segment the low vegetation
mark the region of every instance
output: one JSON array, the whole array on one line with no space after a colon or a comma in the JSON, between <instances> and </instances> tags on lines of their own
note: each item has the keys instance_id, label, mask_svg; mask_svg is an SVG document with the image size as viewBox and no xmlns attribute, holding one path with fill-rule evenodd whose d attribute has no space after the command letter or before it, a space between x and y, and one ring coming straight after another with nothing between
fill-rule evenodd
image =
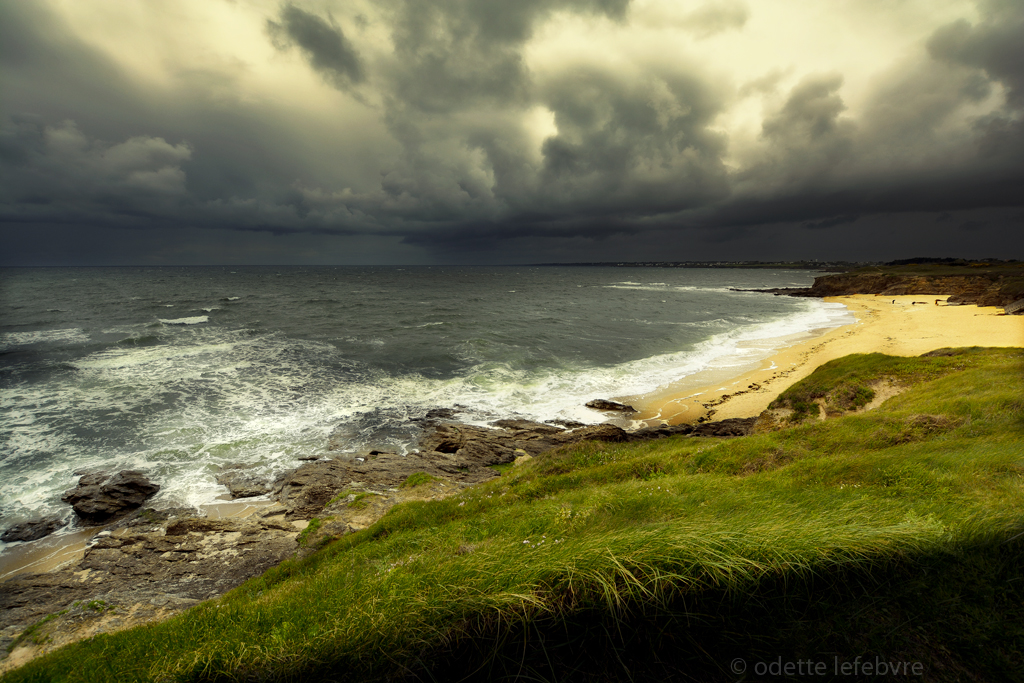
<instances>
[{"instance_id":1,"label":"low vegetation","mask_svg":"<svg viewBox=\"0 0 1024 683\"><path fill-rule=\"evenodd\" d=\"M440 480L438 478L423 472L415 472L407 477L407 479L399 486L403 488L411 488Z\"/></svg>"},{"instance_id":2,"label":"low vegetation","mask_svg":"<svg viewBox=\"0 0 1024 683\"><path fill-rule=\"evenodd\" d=\"M300 547L304 547L309 543L309 539L315 536L322 525L324 520L318 517L313 517L308 523L300 532L296 540Z\"/></svg>"},{"instance_id":3,"label":"low vegetation","mask_svg":"<svg viewBox=\"0 0 1024 683\"><path fill-rule=\"evenodd\" d=\"M770 404L770 409L787 408L793 411L788 421L798 423L810 417L818 417L820 405L828 417L865 407L875 396L874 386L883 383L906 386L965 369L966 357L962 354L944 350L938 350L919 358L889 356L879 353L851 355L822 365L810 376L786 390Z\"/></svg>"},{"instance_id":4,"label":"low vegetation","mask_svg":"<svg viewBox=\"0 0 1024 683\"><path fill-rule=\"evenodd\" d=\"M876 410L735 439L672 438L635 444L584 443L540 456L488 483L441 501L402 503L367 530L340 537L305 559L289 561L232 591L166 622L93 638L56 651L7 675L10 681L252 681L530 678L536 680L734 680L772 662L810 661L835 666L881 660L921 665L924 680L1021 680L1024 662L1024 349L965 349L914 359L865 354L830 363L779 398L794 405L838 392L857 405L859 388L892 377L909 387Z\"/></svg>"}]
</instances>

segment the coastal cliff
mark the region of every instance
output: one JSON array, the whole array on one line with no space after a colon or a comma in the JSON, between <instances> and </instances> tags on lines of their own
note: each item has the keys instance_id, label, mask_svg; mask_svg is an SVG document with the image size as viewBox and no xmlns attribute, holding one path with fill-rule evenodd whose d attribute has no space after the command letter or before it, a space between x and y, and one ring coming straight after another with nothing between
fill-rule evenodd
<instances>
[{"instance_id":1,"label":"coastal cliff","mask_svg":"<svg viewBox=\"0 0 1024 683\"><path fill-rule=\"evenodd\" d=\"M918 295L927 296L937 295L948 296L947 304L974 304L980 306L1006 306L1024 297L1024 267L977 268L972 267L952 268L923 268L877 267L817 277L810 288L783 288L759 290L783 295L818 298L859 294L871 294L885 296Z\"/></svg>"}]
</instances>

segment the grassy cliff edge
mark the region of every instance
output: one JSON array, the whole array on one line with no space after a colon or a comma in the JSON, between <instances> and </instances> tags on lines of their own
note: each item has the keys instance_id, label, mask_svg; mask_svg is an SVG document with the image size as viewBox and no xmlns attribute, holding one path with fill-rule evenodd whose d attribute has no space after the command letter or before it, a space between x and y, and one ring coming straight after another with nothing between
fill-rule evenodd
<instances>
[{"instance_id":1,"label":"grassy cliff edge","mask_svg":"<svg viewBox=\"0 0 1024 683\"><path fill-rule=\"evenodd\" d=\"M40 658L4 676L5 681L116 681L477 679L618 680L654 677L704 681L772 677L771 662L825 664L833 678L848 676L844 664L885 661L920 664L925 673L906 680L1023 680L1024 639L1024 349L953 349L912 359L860 354L829 363L778 398L793 410L789 420L757 435L725 440L679 437L636 444L586 443L546 453L494 480L439 502L401 504L366 531L338 538L304 560L289 561L223 596L168 621L83 641ZM807 405L832 401L834 415L869 402L872 385L884 380L907 388L875 410L820 421Z\"/></svg>"}]
</instances>

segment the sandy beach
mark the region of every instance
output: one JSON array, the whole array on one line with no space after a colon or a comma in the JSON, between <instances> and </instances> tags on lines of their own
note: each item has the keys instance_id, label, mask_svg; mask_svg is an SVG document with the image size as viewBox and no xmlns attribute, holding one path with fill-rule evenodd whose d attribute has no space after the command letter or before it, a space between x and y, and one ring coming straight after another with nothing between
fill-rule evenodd
<instances>
[{"instance_id":1,"label":"sandy beach","mask_svg":"<svg viewBox=\"0 0 1024 683\"><path fill-rule=\"evenodd\" d=\"M856 323L832 329L819 336L782 347L753 369L744 369L740 375L725 369L703 373L643 395L620 397L639 411L633 418L652 425L663 423L675 424L695 421L713 411L712 420L757 416L780 393L824 363L850 354L878 352L894 355L913 356L944 347L1024 347L1024 316L1006 316L998 307L946 306L946 297L918 295L902 296L851 295L824 299L829 302L843 303L857 319Z\"/></svg>"}]
</instances>

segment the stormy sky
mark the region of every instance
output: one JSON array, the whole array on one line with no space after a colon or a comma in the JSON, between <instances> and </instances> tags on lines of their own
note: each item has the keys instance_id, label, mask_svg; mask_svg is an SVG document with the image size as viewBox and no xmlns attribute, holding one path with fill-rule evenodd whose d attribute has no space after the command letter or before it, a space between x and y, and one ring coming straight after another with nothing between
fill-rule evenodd
<instances>
[{"instance_id":1,"label":"stormy sky","mask_svg":"<svg viewBox=\"0 0 1024 683\"><path fill-rule=\"evenodd\" d=\"M785 259L887 260L921 255L1024 258L1024 2L1016 0L280 0L35 0L0 3L0 265L519 263L622 260Z\"/></svg>"}]
</instances>

